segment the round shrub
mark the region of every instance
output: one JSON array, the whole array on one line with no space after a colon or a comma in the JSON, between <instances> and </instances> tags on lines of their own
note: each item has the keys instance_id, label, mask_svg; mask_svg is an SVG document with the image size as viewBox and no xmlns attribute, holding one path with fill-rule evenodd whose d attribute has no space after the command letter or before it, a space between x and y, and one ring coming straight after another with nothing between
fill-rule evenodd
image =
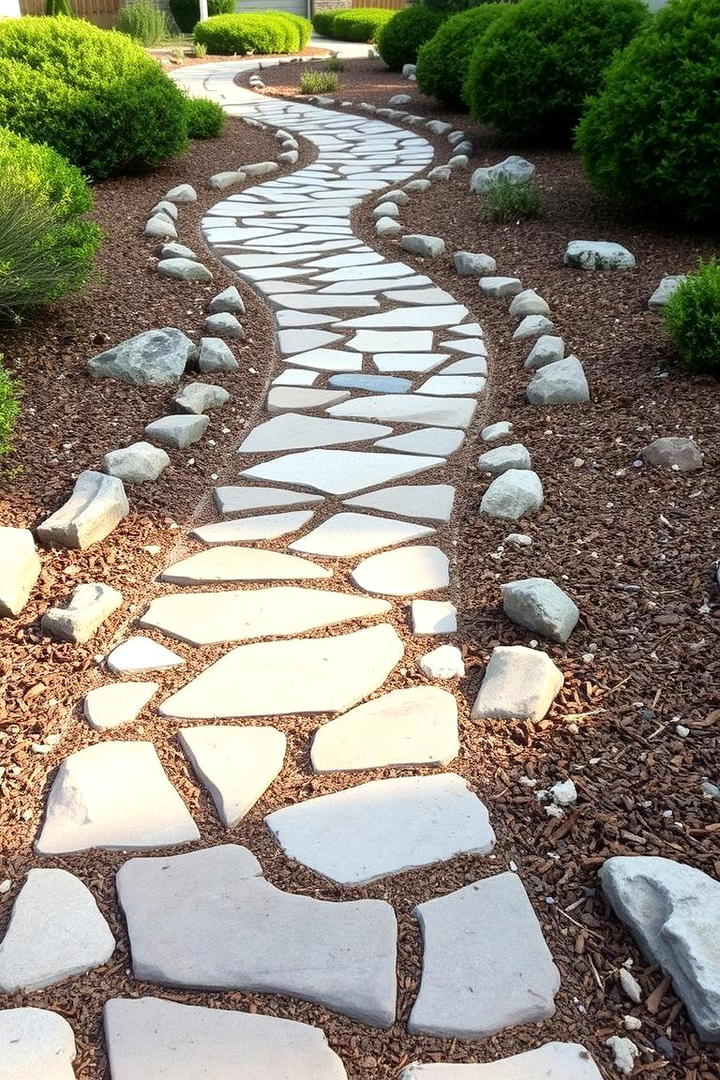
<instances>
[{"instance_id":1,"label":"round shrub","mask_svg":"<svg viewBox=\"0 0 720 1080\"><path fill-rule=\"evenodd\" d=\"M227 116L221 106L212 100L199 98L192 98L187 101L187 116L188 136L193 139L205 139L219 136L227 123Z\"/></svg>"},{"instance_id":2,"label":"round shrub","mask_svg":"<svg viewBox=\"0 0 720 1080\"><path fill-rule=\"evenodd\" d=\"M419 48L417 60L417 83L421 92L435 98L449 109L465 108L463 90L472 54L480 37L498 16L506 10L506 3L494 3L485 3L453 15L441 24L434 36Z\"/></svg>"},{"instance_id":3,"label":"round shrub","mask_svg":"<svg viewBox=\"0 0 720 1080\"><path fill-rule=\"evenodd\" d=\"M671 297L665 312L665 326L681 358L688 368L696 372L705 372L720 375L720 265L714 258L700 265L697 271L689 275L678 287Z\"/></svg>"},{"instance_id":4,"label":"round shrub","mask_svg":"<svg viewBox=\"0 0 720 1080\"><path fill-rule=\"evenodd\" d=\"M291 12L278 11L272 13L280 15L289 20L294 24L297 29L299 36L299 50L304 49L308 43L311 35L313 27L310 20Z\"/></svg>"},{"instance_id":5,"label":"round shrub","mask_svg":"<svg viewBox=\"0 0 720 1080\"><path fill-rule=\"evenodd\" d=\"M173 18L179 30L183 33L191 33L200 19L199 0L169 0L169 7ZM235 0L208 0L208 12L209 16L232 13L235 8Z\"/></svg>"},{"instance_id":6,"label":"round shrub","mask_svg":"<svg viewBox=\"0 0 720 1080\"><path fill-rule=\"evenodd\" d=\"M249 52L260 54L287 54L300 50L300 31L293 19L284 13L268 11L260 13L218 15L196 25L194 29L194 41L205 45L210 53L221 55L243 55Z\"/></svg>"},{"instance_id":7,"label":"round shrub","mask_svg":"<svg viewBox=\"0 0 720 1080\"><path fill-rule=\"evenodd\" d=\"M391 9L358 8L354 9L341 10L335 13L329 34L335 40L355 42L369 42L374 40L383 26L394 16L395 12Z\"/></svg>"},{"instance_id":8,"label":"round shrub","mask_svg":"<svg viewBox=\"0 0 720 1080\"><path fill-rule=\"evenodd\" d=\"M675 0L659 11L648 29L628 45L608 69L602 92L590 102L578 128L577 141L589 179L599 191L616 200L695 223L720 219L720 7L716 0Z\"/></svg>"},{"instance_id":9,"label":"round shrub","mask_svg":"<svg viewBox=\"0 0 720 1080\"><path fill-rule=\"evenodd\" d=\"M331 37L332 24L337 11L333 9L318 11L312 17L312 25L317 34L327 37Z\"/></svg>"},{"instance_id":10,"label":"round shrub","mask_svg":"<svg viewBox=\"0 0 720 1080\"><path fill-rule=\"evenodd\" d=\"M377 38L377 47L381 57L390 69L398 71L407 63L415 63L419 47L432 37L446 17L444 13L431 10L423 4L414 4L394 13L387 23L380 29Z\"/></svg>"},{"instance_id":11,"label":"round shrub","mask_svg":"<svg viewBox=\"0 0 720 1080\"><path fill-rule=\"evenodd\" d=\"M124 34L100 29L78 19L30 17L0 21L0 124L34 141L48 144L94 179L120 172L144 169L182 152L187 145L185 96L138 44Z\"/></svg>"},{"instance_id":12,"label":"round shrub","mask_svg":"<svg viewBox=\"0 0 720 1080\"><path fill-rule=\"evenodd\" d=\"M17 318L25 309L47 303L81 287L90 273L95 253L100 242L100 229L84 217L93 205L90 190L81 172L48 146L37 145L5 129L0 129L0 318Z\"/></svg>"},{"instance_id":13,"label":"round shrub","mask_svg":"<svg viewBox=\"0 0 720 1080\"><path fill-rule=\"evenodd\" d=\"M472 55L464 94L475 117L497 127L509 135L530 140L567 141L579 119L585 98L600 87L603 73L616 51L624 47L651 18L643 0L523 0L518 4L510 5L480 39Z\"/></svg>"}]
</instances>

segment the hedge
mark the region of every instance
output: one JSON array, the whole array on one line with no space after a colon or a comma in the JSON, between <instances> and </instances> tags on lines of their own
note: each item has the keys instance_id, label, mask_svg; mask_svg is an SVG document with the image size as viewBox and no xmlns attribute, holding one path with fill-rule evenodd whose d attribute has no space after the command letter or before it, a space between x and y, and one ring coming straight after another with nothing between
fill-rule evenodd
<instances>
[{"instance_id":1,"label":"hedge","mask_svg":"<svg viewBox=\"0 0 720 1080\"><path fill-rule=\"evenodd\" d=\"M419 47L432 37L446 17L444 13L432 10L423 4L414 4L394 13L387 23L381 28L377 38L377 47L380 55L390 69L398 71L407 63L416 63Z\"/></svg>"},{"instance_id":2,"label":"hedge","mask_svg":"<svg viewBox=\"0 0 720 1080\"><path fill-rule=\"evenodd\" d=\"M497 17L506 10L506 3L485 3L453 15L441 24L434 36L419 48L417 60L417 83L421 92L435 98L446 107L453 109L465 109L464 86L473 52L479 39Z\"/></svg>"},{"instance_id":3,"label":"hedge","mask_svg":"<svg viewBox=\"0 0 720 1080\"><path fill-rule=\"evenodd\" d=\"M227 114L217 102L204 98L193 98L188 100L187 105L188 136L193 139L205 139L219 136L227 124Z\"/></svg>"},{"instance_id":4,"label":"hedge","mask_svg":"<svg viewBox=\"0 0 720 1080\"><path fill-rule=\"evenodd\" d=\"M27 17L0 21L0 124L36 142L45 142L93 178L103 178L114 173L147 168L182 152L186 146L186 97L134 40L119 32L102 30L83 21L58 17Z\"/></svg>"},{"instance_id":5,"label":"hedge","mask_svg":"<svg viewBox=\"0 0 720 1080\"><path fill-rule=\"evenodd\" d=\"M588 106L577 133L577 142L589 179L599 191L620 202L694 223L720 220L720 6L716 0L673 0L657 14L652 24L619 55L608 70L603 90Z\"/></svg>"},{"instance_id":6,"label":"hedge","mask_svg":"<svg viewBox=\"0 0 720 1080\"><path fill-rule=\"evenodd\" d=\"M357 9L343 9L316 13L313 19L313 26L318 33L335 40L357 42L372 42L380 30L396 13L391 9L371 8L359 8Z\"/></svg>"},{"instance_id":7,"label":"hedge","mask_svg":"<svg viewBox=\"0 0 720 1080\"><path fill-rule=\"evenodd\" d=\"M191 33L200 19L199 0L169 0L169 7L173 18L179 30L183 33ZM233 13L235 9L235 0L208 0L208 16Z\"/></svg>"},{"instance_id":8,"label":"hedge","mask_svg":"<svg viewBox=\"0 0 720 1080\"><path fill-rule=\"evenodd\" d=\"M312 30L310 22L302 17L275 11L268 11L259 13L218 15L194 26L194 42L205 45L210 53L221 55L243 55L249 52L260 54L285 54L297 52L305 46Z\"/></svg>"}]
</instances>

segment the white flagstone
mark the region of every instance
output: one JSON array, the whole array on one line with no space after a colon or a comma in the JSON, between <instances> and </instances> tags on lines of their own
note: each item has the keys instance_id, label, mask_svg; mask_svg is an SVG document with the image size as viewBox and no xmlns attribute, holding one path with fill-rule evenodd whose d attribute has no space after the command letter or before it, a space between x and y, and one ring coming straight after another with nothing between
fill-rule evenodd
<instances>
[{"instance_id":1,"label":"white flagstone","mask_svg":"<svg viewBox=\"0 0 720 1080\"><path fill-rule=\"evenodd\" d=\"M254 427L238 449L239 453L262 453L319 447L374 440L391 433L393 428L382 425L299 415L290 411Z\"/></svg>"},{"instance_id":2,"label":"white flagstone","mask_svg":"<svg viewBox=\"0 0 720 1080\"><path fill-rule=\"evenodd\" d=\"M430 456L386 454L357 451L314 449L282 456L244 470L241 475L279 483L296 484L329 494L348 495L397 479L415 474L444 464L444 459ZM381 400L398 400L395 396ZM218 526L208 526L210 530Z\"/></svg>"},{"instance_id":3,"label":"white flagstone","mask_svg":"<svg viewBox=\"0 0 720 1080\"><path fill-rule=\"evenodd\" d=\"M221 821L229 829L233 828L242 820L279 774L283 766L287 740L283 733L272 727L236 727L221 725L205 725L179 730L178 739L199 779L211 794Z\"/></svg>"},{"instance_id":4,"label":"white flagstone","mask_svg":"<svg viewBox=\"0 0 720 1080\"><path fill-rule=\"evenodd\" d=\"M400 516L445 522L449 521L454 503L455 490L454 486L443 484L432 485L407 485L391 487L360 495L343 501L346 506L359 507L393 513Z\"/></svg>"},{"instance_id":5,"label":"white flagstone","mask_svg":"<svg viewBox=\"0 0 720 1080\"><path fill-rule=\"evenodd\" d=\"M434 533L434 529L421 525L363 514L351 513L338 513L328 519L309 533L289 545L290 550L330 557L348 558L379 549L396 545Z\"/></svg>"},{"instance_id":6,"label":"white flagstone","mask_svg":"<svg viewBox=\"0 0 720 1080\"><path fill-rule=\"evenodd\" d=\"M189 585L219 582L285 580L302 580L332 577L332 571L303 558L260 548L227 546L217 546L202 551L170 566L158 576L159 580L181 585Z\"/></svg>"},{"instance_id":7,"label":"white flagstone","mask_svg":"<svg viewBox=\"0 0 720 1080\"><path fill-rule=\"evenodd\" d=\"M192 536L205 543L214 544L233 542L246 542L275 539L300 529L314 517L314 511L297 511L285 513L262 515L237 519L201 526L193 531Z\"/></svg>"}]
</instances>

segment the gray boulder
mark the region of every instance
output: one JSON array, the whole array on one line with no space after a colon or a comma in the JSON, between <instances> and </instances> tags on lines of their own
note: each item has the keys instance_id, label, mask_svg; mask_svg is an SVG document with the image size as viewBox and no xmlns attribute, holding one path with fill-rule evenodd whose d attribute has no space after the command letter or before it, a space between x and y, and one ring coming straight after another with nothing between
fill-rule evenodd
<instances>
[{"instance_id":1,"label":"gray boulder","mask_svg":"<svg viewBox=\"0 0 720 1080\"><path fill-rule=\"evenodd\" d=\"M214 372L236 370L239 366L237 361L229 347L222 339L213 337L202 337L200 344L200 354L198 364L200 371L207 373Z\"/></svg>"},{"instance_id":2,"label":"gray boulder","mask_svg":"<svg viewBox=\"0 0 720 1080\"><path fill-rule=\"evenodd\" d=\"M59 640L77 643L83 643L89 640L110 615L122 605L123 598L120 592L106 584L93 582L78 585L74 590L66 607L51 607L41 618L41 630Z\"/></svg>"},{"instance_id":3,"label":"gray boulder","mask_svg":"<svg viewBox=\"0 0 720 1080\"><path fill-rule=\"evenodd\" d=\"M399 236L403 231L404 226L390 216L383 216L375 221L375 228L376 234L380 237L390 237Z\"/></svg>"},{"instance_id":4,"label":"gray boulder","mask_svg":"<svg viewBox=\"0 0 720 1080\"><path fill-rule=\"evenodd\" d=\"M405 190L408 192L423 192L428 190L431 186L431 181L424 179L417 179L409 182L405 185Z\"/></svg>"},{"instance_id":5,"label":"gray boulder","mask_svg":"<svg viewBox=\"0 0 720 1080\"><path fill-rule=\"evenodd\" d=\"M543 505L544 495L540 479L535 472L527 469L509 469L493 480L483 496L480 506L481 513L500 520L515 521L537 511Z\"/></svg>"},{"instance_id":6,"label":"gray boulder","mask_svg":"<svg viewBox=\"0 0 720 1080\"><path fill-rule=\"evenodd\" d=\"M550 335L542 335L535 343L524 364L525 368L536 370L547 365L564 359L564 342L562 337Z\"/></svg>"},{"instance_id":7,"label":"gray boulder","mask_svg":"<svg viewBox=\"0 0 720 1080\"><path fill-rule=\"evenodd\" d=\"M161 260L158 264L158 273L164 277L186 281L211 281L213 276L211 271L198 261L184 258L171 258Z\"/></svg>"},{"instance_id":8,"label":"gray boulder","mask_svg":"<svg viewBox=\"0 0 720 1080\"><path fill-rule=\"evenodd\" d=\"M539 315L550 316L550 308L546 301L534 289L526 289L516 295L510 304L509 313L514 316L524 317L530 315Z\"/></svg>"},{"instance_id":9,"label":"gray boulder","mask_svg":"<svg viewBox=\"0 0 720 1080\"><path fill-rule=\"evenodd\" d=\"M702 467L703 461L703 453L692 439L680 437L663 437L655 440L642 451L643 458L650 465L661 467L666 467L682 472L694 471Z\"/></svg>"},{"instance_id":10,"label":"gray boulder","mask_svg":"<svg viewBox=\"0 0 720 1080\"><path fill-rule=\"evenodd\" d=\"M208 187L213 190L222 190L228 187L241 184L246 178L245 172L236 170L234 171L225 171L214 174L209 178Z\"/></svg>"},{"instance_id":11,"label":"gray boulder","mask_svg":"<svg viewBox=\"0 0 720 1080\"><path fill-rule=\"evenodd\" d=\"M154 238L165 239L177 239L177 231L172 220L164 214L154 214L148 221L144 229L144 235Z\"/></svg>"},{"instance_id":12,"label":"gray boulder","mask_svg":"<svg viewBox=\"0 0 720 1080\"><path fill-rule=\"evenodd\" d=\"M672 978L674 989L683 1002L702 1041L720 1043L720 963L718 955L718 928L720 924L720 883L700 870L668 859L652 856L620 856L609 858L598 872L603 891L616 914L627 927L648 959L662 968Z\"/></svg>"},{"instance_id":13,"label":"gray boulder","mask_svg":"<svg viewBox=\"0 0 720 1080\"><path fill-rule=\"evenodd\" d=\"M130 511L122 480L89 469L78 474L72 494L67 502L36 528L38 539L43 543L83 550L105 538Z\"/></svg>"},{"instance_id":14,"label":"gray boulder","mask_svg":"<svg viewBox=\"0 0 720 1080\"><path fill-rule=\"evenodd\" d=\"M180 258L198 261L198 258L194 251L185 245L175 242L161 244L160 258L165 259Z\"/></svg>"},{"instance_id":15,"label":"gray boulder","mask_svg":"<svg viewBox=\"0 0 720 1080\"><path fill-rule=\"evenodd\" d=\"M452 130L452 124L439 120L429 120L425 125L426 129L432 133L438 135L446 134Z\"/></svg>"},{"instance_id":16,"label":"gray boulder","mask_svg":"<svg viewBox=\"0 0 720 1080\"><path fill-rule=\"evenodd\" d=\"M441 165L433 168L428 174L428 179L434 181L449 180L452 170L446 165Z\"/></svg>"},{"instance_id":17,"label":"gray boulder","mask_svg":"<svg viewBox=\"0 0 720 1080\"><path fill-rule=\"evenodd\" d=\"M421 234L409 234L402 237L400 241L400 247L404 250L415 255L425 257L434 257L444 253L445 249L445 242L442 238L438 237Z\"/></svg>"},{"instance_id":18,"label":"gray boulder","mask_svg":"<svg viewBox=\"0 0 720 1080\"><path fill-rule=\"evenodd\" d=\"M399 210L398 206L395 202L383 201L374 208L372 212L374 220L384 217L399 218Z\"/></svg>"},{"instance_id":19,"label":"gray boulder","mask_svg":"<svg viewBox=\"0 0 720 1080\"><path fill-rule=\"evenodd\" d=\"M0 616L18 616L23 609L41 572L41 565L32 533L26 529L0 526Z\"/></svg>"},{"instance_id":20,"label":"gray boulder","mask_svg":"<svg viewBox=\"0 0 720 1080\"><path fill-rule=\"evenodd\" d=\"M406 79L414 80L416 75L416 65L411 63L403 64L402 71L402 77Z\"/></svg>"},{"instance_id":21,"label":"gray boulder","mask_svg":"<svg viewBox=\"0 0 720 1080\"><path fill-rule=\"evenodd\" d=\"M246 336L245 331L236 317L232 313L224 312L208 315L205 321L205 329L209 335L230 339L242 339Z\"/></svg>"},{"instance_id":22,"label":"gray boulder","mask_svg":"<svg viewBox=\"0 0 720 1080\"><path fill-rule=\"evenodd\" d=\"M679 286L688 276L684 274L664 277L651 297L648 304L649 310L660 311L666 307L670 299Z\"/></svg>"},{"instance_id":23,"label":"gray boulder","mask_svg":"<svg viewBox=\"0 0 720 1080\"><path fill-rule=\"evenodd\" d=\"M547 638L554 642L566 642L579 620L579 610L570 597L550 579L537 577L515 581L501 586L504 613L513 622Z\"/></svg>"},{"instance_id":24,"label":"gray boulder","mask_svg":"<svg viewBox=\"0 0 720 1080\"><path fill-rule=\"evenodd\" d=\"M194 188L189 184L181 184L169 190L164 197L168 202L178 204L197 202L197 194Z\"/></svg>"},{"instance_id":25,"label":"gray boulder","mask_svg":"<svg viewBox=\"0 0 720 1080\"><path fill-rule=\"evenodd\" d=\"M473 253L465 251L460 251L455 253L454 258L454 264L457 272L462 276L466 276L477 275L478 276L494 274L497 268L496 260L490 256L482 253Z\"/></svg>"},{"instance_id":26,"label":"gray boulder","mask_svg":"<svg viewBox=\"0 0 720 1080\"><path fill-rule=\"evenodd\" d=\"M537 405L576 403L587 402L590 397L588 384L582 365L576 356L572 356L543 366L536 372L527 388L526 395L530 404Z\"/></svg>"},{"instance_id":27,"label":"gray boulder","mask_svg":"<svg viewBox=\"0 0 720 1080\"><path fill-rule=\"evenodd\" d=\"M245 305L236 287L230 286L213 297L209 304L209 311L214 314L225 312L235 314L245 314Z\"/></svg>"},{"instance_id":28,"label":"gray boulder","mask_svg":"<svg viewBox=\"0 0 720 1080\"><path fill-rule=\"evenodd\" d=\"M490 167L478 168L473 172L470 183L470 193L481 193L485 192L500 179L507 180L510 184L517 185L528 183L535 174L535 166L524 158L514 155Z\"/></svg>"},{"instance_id":29,"label":"gray boulder","mask_svg":"<svg viewBox=\"0 0 720 1080\"><path fill-rule=\"evenodd\" d=\"M454 150L455 154L461 154L469 157L473 151L473 145L471 141L466 139L458 142L454 146Z\"/></svg>"},{"instance_id":30,"label":"gray boulder","mask_svg":"<svg viewBox=\"0 0 720 1080\"><path fill-rule=\"evenodd\" d=\"M465 132L458 129L453 131L448 134L447 139L451 146L455 146L465 139Z\"/></svg>"},{"instance_id":31,"label":"gray boulder","mask_svg":"<svg viewBox=\"0 0 720 1080\"><path fill-rule=\"evenodd\" d=\"M279 166L277 162L271 161L265 161L241 166L240 171L244 172L248 178L255 178L267 175L278 170Z\"/></svg>"},{"instance_id":32,"label":"gray boulder","mask_svg":"<svg viewBox=\"0 0 720 1080\"><path fill-rule=\"evenodd\" d=\"M480 470L498 476L511 469L532 469L532 463L530 453L522 444L516 443L498 447L490 450L480 456L477 463Z\"/></svg>"},{"instance_id":33,"label":"gray boulder","mask_svg":"<svg viewBox=\"0 0 720 1080\"><path fill-rule=\"evenodd\" d=\"M173 414L159 419L148 424L144 430L148 436L177 449L182 449L192 444L200 439L209 425L210 419L207 415L178 415Z\"/></svg>"},{"instance_id":34,"label":"gray boulder","mask_svg":"<svg viewBox=\"0 0 720 1080\"><path fill-rule=\"evenodd\" d=\"M577 240L569 242L564 257L565 265L585 270L607 270L630 269L635 267L636 261L634 255L627 249L620 244L609 242L598 242Z\"/></svg>"},{"instance_id":35,"label":"gray boulder","mask_svg":"<svg viewBox=\"0 0 720 1080\"><path fill-rule=\"evenodd\" d=\"M493 442L505 437L511 435L513 431L513 427L511 423L507 421L500 421L487 426L481 430L480 437L485 442Z\"/></svg>"},{"instance_id":36,"label":"gray boulder","mask_svg":"<svg viewBox=\"0 0 720 1080\"><path fill-rule=\"evenodd\" d=\"M404 205L410 201L406 191L400 189L396 189L382 194L378 200L378 204L385 203L394 203L398 205Z\"/></svg>"},{"instance_id":37,"label":"gray boulder","mask_svg":"<svg viewBox=\"0 0 720 1080\"><path fill-rule=\"evenodd\" d=\"M400 93L395 95L389 99L388 104L393 107L401 106L409 104L413 101L412 95Z\"/></svg>"},{"instance_id":38,"label":"gray boulder","mask_svg":"<svg viewBox=\"0 0 720 1080\"><path fill-rule=\"evenodd\" d=\"M178 217L178 210L176 205L165 200L162 200L152 208L151 215L159 214L163 214L175 223Z\"/></svg>"},{"instance_id":39,"label":"gray boulder","mask_svg":"<svg viewBox=\"0 0 720 1080\"><path fill-rule=\"evenodd\" d=\"M513 334L513 340L524 340L546 334L554 329L553 322L543 315L526 315L518 326Z\"/></svg>"},{"instance_id":40,"label":"gray boulder","mask_svg":"<svg viewBox=\"0 0 720 1080\"><path fill-rule=\"evenodd\" d=\"M294 149L290 149L286 150L282 150L277 156L277 161L282 164L294 164L298 161L299 155L298 151Z\"/></svg>"},{"instance_id":41,"label":"gray boulder","mask_svg":"<svg viewBox=\"0 0 720 1080\"><path fill-rule=\"evenodd\" d=\"M229 392L222 387L202 382L194 382L186 385L173 397L173 402L181 412L197 415L211 411L226 404L230 397Z\"/></svg>"},{"instance_id":42,"label":"gray boulder","mask_svg":"<svg viewBox=\"0 0 720 1080\"><path fill-rule=\"evenodd\" d=\"M471 713L472 719L525 719L537 722L545 716L564 683L564 676L547 654L539 650L521 646L498 646L493 651Z\"/></svg>"},{"instance_id":43,"label":"gray boulder","mask_svg":"<svg viewBox=\"0 0 720 1080\"><path fill-rule=\"evenodd\" d=\"M174 385L178 383L188 362L197 356L197 347L180 329L167 328L145 331L90 359L86 364L90 375L95 378L111 378L135 385Z\"/></svg>"},{"instance_id":44,"label":"gray boulder","mask_svg":"<svg viewBox=\"0 0 720 1080\"><path fill-rule=\"evenodd\" d=\"M156 480L170 463L170 458L164 450L144 441L139 441L128 446L108 453L104 456L103 463L106 472L128 484L135 484Z\"/></svg>"},{"instance_id":45,"label":"gray boulder","mask_svg":"<svg viewBox=\"0 0 720 1080\"><path fill-rule=\"evenodd\" d=\"M494 298L495 297L514 296L522 290L522 284L520 279L514 277L498 276L482 276L479 281L479 288L481 293L485 296Z\"/></svg>"},{"instance_id":46,"label":"gray boulder","mask_svg":"<svg viewBox=\"0 0 720 1080\"><path fill-rule=\"evenodd\" d=\"M450 169L466 168L469 163L469 157L465 154L460 153L452 155L447 164Z\"/></svg>"}]
</instances>

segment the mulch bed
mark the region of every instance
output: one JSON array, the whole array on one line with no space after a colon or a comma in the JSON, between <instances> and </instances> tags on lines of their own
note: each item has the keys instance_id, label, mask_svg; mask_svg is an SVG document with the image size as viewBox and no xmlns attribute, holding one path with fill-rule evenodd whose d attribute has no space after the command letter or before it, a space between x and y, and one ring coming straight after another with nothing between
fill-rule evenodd
<instances>
[{"instance_id":1,"label":"mulch bed","mask_svg":"<svg viewBox=\"0 0 720 1080\"><path fill-rule=\"evenodd\" d=\"M634 1041L647 1048L637 1073L659 1073L674 1080L715 1080L720 1063L717 1051L701 1045L663 975L643 959L598 894L597 868L609 854L662 854L720 875L718 804L702 797L702 780L718 780L720 604L712 573L717 547L719 430L718 385L711 379L689 378L674 365L658 317L647 312L647 299L664 273L685 271L714 241L624 221L586 186L574 154L532 151L545 208L542 219L517 226L482 225L464 172L412 199L400 212L408 230L442 235L450 250L485 251L497 258L499 273L516 274L548 298L558 330L585 365L593 393L592 406L537 410L525 405L522 361L530 346L513 344L506 303L480 300L475 281L457 277L449 255L433 260L428 271L479 317L489 342L491 378L475 426L507 418L532 455L547 496L541 513L517 526L535 539L532 551L500 546L510 528L481 518L477 508L486 483L472 464L481 447L472 443L450 466L464 497L440 543L457 545L454 594L469 677L460 693L462 751L451 767L471 782L489 807L499 843L492 858L468 857L359 888L341 889L285 859L263 825L263 815L280 806L397 771L315 777L309 769L308 738L324 717L272 718L290 739L284 772L229 838L251 848L276 886L328 899L386 897L398 913L400 934L398 1023L388 1032L374 1031L312 1005L269 995L169 991L131 979L126 931L114 897L113 874L127 855L107 852L39 860L31 852L47 790L59 762L75 749L104 738L153 738L164 765L198 824L204 845L227 842L209 798L198 786L173 736L180 725L145 710L135 725L104 735L90 733L80 714L79 699L101 679L98 661L121 637L128 610L117 613L86 647L56 644L38 634L38 616L81 580L109 580L141 611L151 576L185 549L184 526L208 516L208 488L243 466L232 453L244 426L255 422L275 353L266 305L246 288L248 340L237 348L241 371L219 380L233 393L231 406L215 414L207 438L187 451L172 452L172 464L155 485L131 489L132 513L103 545L88 552L45 552L41 583L20 619L0 622L0 670L4 701L0 824L7 856L0 873L14 881L0 908L0 934L23 875L29 866L64 866L91 887L120 945L106 968L41 992L2 999L1 1004L55 1007L72 1022L78 1042L77 1080L108 1076L100 1025L102 1003L108 996L152 994L192 1003L260 1011L321 1025L353 1080L391 1080L410 1060L489 1061L556 1039L583 1042L608 1078L615 1076L603 1039L623 1032L622 1015L632 1012L644 1022ZM105 280L0 341L26 386L13 476L3 484L2 523L33 527L66 498L71 474L97 466L105 451L141 437L144 424L167 410L171 392L88 380L84 361L109 344L153 326L172 325L198 336L209 297L232 280L219 266L209 287L168 282L155 274L156 248L140 234L148 209L176 182L194 182L202 201L180 212L180 241L196 247L202 209L218 199L203 188L208 174L277 152L272 137L234 122L222 138L193 148L183 161L152 174L97 186L97 215L108 235L99 261ZM420 942L413 906L513 864L518 867L563 978L554 1020L508 1031L478 1044L409 1036L404 1028L420 975ZM537 725L470 722L469 709L493 645L528 642L501 614L498 582L536 574L551 576L576 599L583 616L568 646L546 648L567 678L550 716ZM413 111L444 117L409 84L372 61L346 61L340 95L384 105L392 92L413 92ZM581 274L561 267L566 242L577 237L618 240L637 254L638 270L621 274ZM703 471L689 476L633 467L640 451L654 436L693 433L706 455ZM571 775L581 795L564 819L550 820L521 776L544 788ZM477 148L472 167L518 151L460 117L449 117L471 135ZM401 604L391 619L407 642L406 658L387 686L423 683L414 663L425 647L407 636ZM190 663L161 679L165 695L222 651L172 644ZM645 994L643 1005L633 1007L618 988L618 968L629 957ZM354 212L356 229L389 257L399 257L396 243L375 238L369 201ZM267 73L268 94L294 93L298 71L284 65ZM62 734L60 745L45 757L31 751L49 733ZM441 162L449 156L447 141L435 140ZM678 722L691 728L688 739L676 736Z\"/></svg>"}]
</instances>

